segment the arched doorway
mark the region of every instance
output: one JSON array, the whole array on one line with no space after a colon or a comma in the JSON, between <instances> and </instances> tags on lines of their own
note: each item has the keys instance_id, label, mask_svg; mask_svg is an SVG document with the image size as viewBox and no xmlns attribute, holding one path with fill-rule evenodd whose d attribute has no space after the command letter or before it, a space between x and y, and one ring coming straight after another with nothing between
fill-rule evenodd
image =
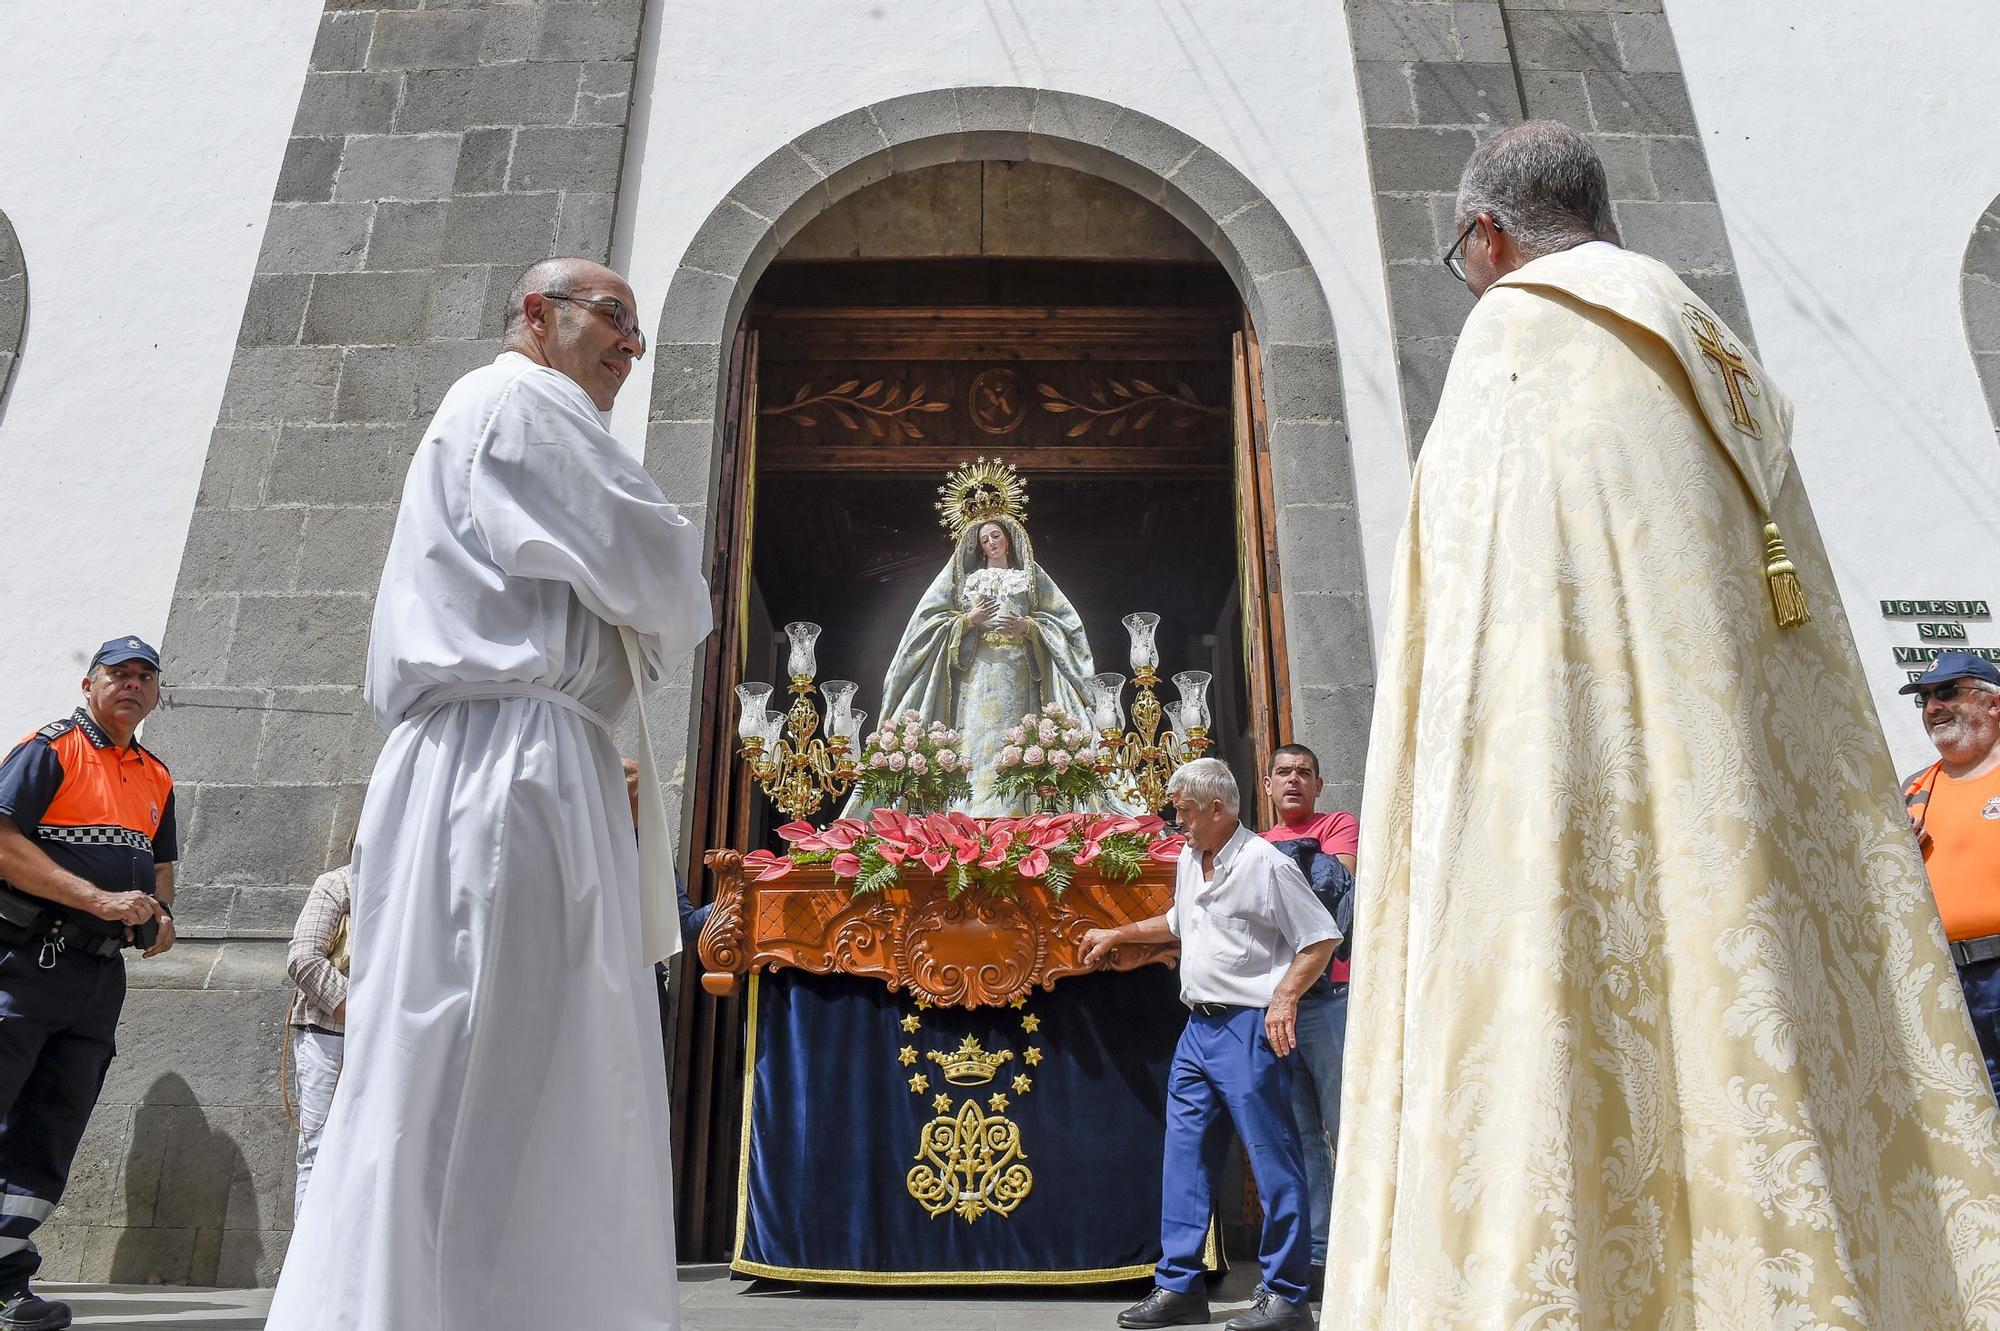
<instances>
[{"instance_id":1,"label":"arched doorway","mask_svg":"<svg viewBox=\"0 0 2000 1331\"><path fill-rule=\"evenodd\" d=\"M686 738L688 854L751 836L758 806L733 755L732 685L768 669L769 626L827 603L832 587L873 578L887 626L854 620L843 632L855 655L838 669L873 695L882 676L868 645L893 632L916 598L896 580L926 581L942 560L926 502L945 461L1024 450L980 439L967 411L980 375L1009 370L1008 412L1039 417L1035 519L1064 530L1078 575L1102 594L1086 617L1103 669L1124 669L1123 610L1163 608L1133 576L1087 576L1106 562L1092 535L1131 549L1178 549L1217 586L1184 587L1179 646L1234 672L1234 763L1246 777L1269 744L1299 738L1319 749L1329 771L1359 773L1373 670L1332 325L1321 290L1290 229L1242 175L1212 151L1144 115L1075 95L1023 89L958 89L919 94L851 112L781 148L741 181L698 233L670 290L659 338L648 462L675 499L705 505L714 522L718 632L677 707ZM729 1247L741 1095L740 1011L693 997L676 1013L675 1075L682 1246L690 1256L722 1257ZM850 397L950 383L950 410L967 424L942 445L889 432L883 417L830 399L852 378ZM1116 396L1163 377L1180 367L1157 412L1190 417L1186 444L1100 435L1089 454L1067 428L1100 411L1138 422ZM1042 198L1012 221L1050 244L994 244L994 193ZM1092 525L1116 492L1136 522ZM914 509L870 534L853 515ZM978 224L964 217L969 177L978 177ZM899 226L903 252L869 256ZM852 560L815 562L811 552L837 547ZM825 412L783 410L818 396ZM1056 203L1083 220L1057 226ZM928 251L907 238L929 230Z\"/></svg>"}]
</instances>

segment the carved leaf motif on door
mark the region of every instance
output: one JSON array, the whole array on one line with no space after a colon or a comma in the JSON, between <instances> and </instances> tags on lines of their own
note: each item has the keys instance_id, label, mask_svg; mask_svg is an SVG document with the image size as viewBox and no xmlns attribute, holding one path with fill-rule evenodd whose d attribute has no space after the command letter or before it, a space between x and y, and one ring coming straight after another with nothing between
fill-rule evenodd
<instances>
[{"instance_id":1,"label":"carved leaf motif on door","mask_svg":"<svg viewBox=\"0 0 2000 1331\"><path fill-rule=\"evenodd\" d=\"M1089 395L1096 405L1072 397L1051 383L1038 384L1044 412L1082 414L1064 433L1068 439L1088 434L1101 422L1108 423L1107 436L1116 436L1130 427L1135 433L1148 427L1162 407L1174 413L1173 424L1183 429L1199 417L1220 417L1227 409L1201 403L1187 383L1176 381L1171 392L1161 390L1147 380L1134 378L1129 383L1112 378L1090 388Z\"/></svg>"},{"instance_id":2,"label":"carved leaf motif on door","mask_svg":"<svg viewBox=\"0 0 2000 1331\"><path fill-rule=\"evenodd\" d=\"M760 408L761 416L779 416L802 427L815 428L819 422L819 411L824 410L849 432L865 432L874 440L893 444L926 438L912 416L947 411L949 401L928 399L926 384L917 384L905 395L901 385L887 385L880 378L862 386L859 379L849 379L825 392L815 393L811 382L801 384L791 402Z\"/></svg>"}]
</instances>

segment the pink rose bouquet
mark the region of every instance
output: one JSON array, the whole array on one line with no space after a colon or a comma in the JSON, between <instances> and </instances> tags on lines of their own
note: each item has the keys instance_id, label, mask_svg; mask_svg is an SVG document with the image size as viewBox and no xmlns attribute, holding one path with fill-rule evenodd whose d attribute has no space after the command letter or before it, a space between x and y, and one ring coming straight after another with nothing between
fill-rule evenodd
<instances>
[{"instance_id":1,"label":"pink rose bouquet","mask_svg":"<svg viewBox=\"0 0 2000 1331\"><path fill-rule=\"evenodd\" d=\"M1002 733L1005 744L995 763L994 792L1019 800L1015 807L1032 808L1051 813L1068 810L1105 793L1105 783L1095 766L1099 756L1090 728L1079 718L1053 707L1023 717L1020 724Z\"/></svg>"},{"instance_id":2,"label":"pink rose bouquet","mask_svg":"<svg viewBox=\"0 0 2000 1331\"><path fill-rule=\"evenodd\" d=\"M897 805L905 812L921 814L941 811L954 801L970 798L970 780L961 759L963 735L940 722L926 722L913 710L902 714L885 720L881 728L865 737L860 758L859 792L867 803L880 806Z\"/></svg>"}]
</instances>

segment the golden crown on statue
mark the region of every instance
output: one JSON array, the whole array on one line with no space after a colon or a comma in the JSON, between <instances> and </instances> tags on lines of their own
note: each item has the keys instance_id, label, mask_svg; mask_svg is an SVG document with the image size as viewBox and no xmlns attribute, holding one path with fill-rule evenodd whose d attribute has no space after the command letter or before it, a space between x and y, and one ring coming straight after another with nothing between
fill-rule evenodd
<instances>
[{"instance_id":1,"label":"golden crown on statue","mask_svg":"<svg viewBox=\"0 0 2000 1331\"><path fill-rule=\"evenodd\" d=\"M972 464L963 465L948 475L946 483L937 489L942 498L933 504L940 514L940 522L957 540L971 525L994 518L1008 518L1018 523L1024 522L1027 499L1025 484L1014 467L998 459L990 460L980 457Z\"/></svg>"},{"instance_id":2,"label":"golden crown on statue","mask_svg":"<svg viewBox=\"0 0 2000 1331\"><path fill-rule=\"evenodd\" d=\"M986 1084L991 1081L1001 1064L1011 1060L1014 1056L1011 1050L1002 1049L987 1053L977 1039L968 1034L957 1049L947 1054L932 1051L927 1054L928 1058L942 1067L947 1082L955 1085L970 1086Z\"/></svg>"}]
</instances>

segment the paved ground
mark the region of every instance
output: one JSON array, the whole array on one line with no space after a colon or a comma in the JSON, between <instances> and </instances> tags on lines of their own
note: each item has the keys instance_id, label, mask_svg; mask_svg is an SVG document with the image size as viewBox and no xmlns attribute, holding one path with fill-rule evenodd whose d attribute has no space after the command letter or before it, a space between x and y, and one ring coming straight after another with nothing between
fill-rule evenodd
<instances>
[{"instance_id":1,"label":"paved ground","mask_svg":"<svg viewBox=\"0 0 2000 1331\"><path fill-rule=\"evenodd\" d=\"M1115 1313L1144 1292L1144 1284L1085 1290L807 1290L775 1283L731 1280L720 1267L683 1268L683 1325L687 1331L1113 1331ZM78 1328L125 1328L129 1331L262 1331L270 1291L197 1289L149 1286L50 1286L40 1286L46 1295L71 1303ZM1239 1266L1212 1295L1215 1325L1248 1306L1255 1269Z\"/></svg>"}]
</instances>

